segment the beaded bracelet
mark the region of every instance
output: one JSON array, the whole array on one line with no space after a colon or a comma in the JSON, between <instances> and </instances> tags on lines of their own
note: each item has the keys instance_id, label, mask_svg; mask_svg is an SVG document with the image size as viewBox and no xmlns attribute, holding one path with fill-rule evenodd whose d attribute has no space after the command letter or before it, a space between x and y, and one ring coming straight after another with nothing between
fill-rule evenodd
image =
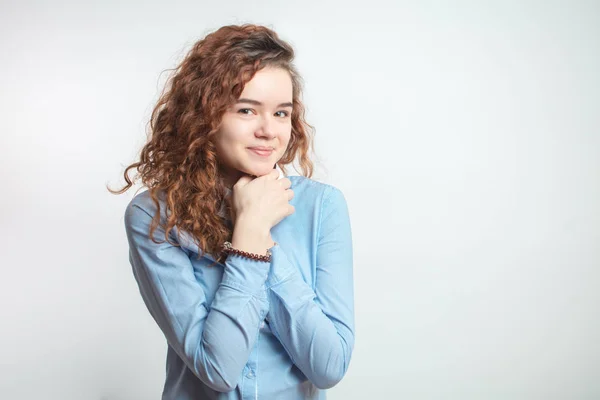
<instances>
[{"instance_id":1,"label":"beaded bracelet","mask_svg":"<svg viewBox=\"0 0 600 400\"><path fill-rule=\"evenodd\" d=\"M247 252L237 249L233 247L231 242L227 241L223 242L222 251L227 254L236 254L243 257L259 261L270 262L272 253L270 249L267 249L267 255L261 255Z\"/></svg>"}]
</instances>

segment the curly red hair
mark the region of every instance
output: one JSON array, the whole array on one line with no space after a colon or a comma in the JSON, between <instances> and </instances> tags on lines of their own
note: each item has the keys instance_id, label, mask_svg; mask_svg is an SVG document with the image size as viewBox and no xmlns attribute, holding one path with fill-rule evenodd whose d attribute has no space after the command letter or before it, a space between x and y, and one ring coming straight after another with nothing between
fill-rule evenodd
<instances>
[{"instance_id":1,"label":"curly red hair","mask_svg":"<svg viewBox=\"0 0 600 400\"><path fill-rule=\"evenodd\" d=\"M286 173L286 166L298 159L304 177L312 177L313 165L309 157L310 150L314 152L312 138L315 129L307 123L304 116L305 110L301 101L302 81L293 63L295 50L272 30L263 26L247 24L223 26L195 43L184 59L173 71L151 115L148 141L142 148L138 161L128 166L124 172L125 186L119 190L107 189L114 194L121 194L130 189L138 178L147 189L158 210L151 223L149 237L154 240L153 234L160 221L159 192L164 199L168 210L164 240L169 241L169 232L175 227L190 234L200 249L199 257L204 253L212 254L217 261L224 261L225 255L221 253L221 244L232 237L232 229L218 213L225 199L225 187L218 175L220 170L213 139L225 112L240 97L245 85L260 70L266 67L283 68L289 72L293 86L293 107L291 115L292 130L288 147L277 165ZM137 173L133 180L128 176L131 169L136 169Z\"/></svg>"}]
</instances>

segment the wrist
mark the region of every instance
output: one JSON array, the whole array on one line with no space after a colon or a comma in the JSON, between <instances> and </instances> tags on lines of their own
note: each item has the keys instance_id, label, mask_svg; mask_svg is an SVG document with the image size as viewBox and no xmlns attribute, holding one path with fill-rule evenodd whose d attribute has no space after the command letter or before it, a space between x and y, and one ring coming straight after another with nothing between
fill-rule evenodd
<instances>
[{"instance_id":1,"label":"wrist","mask_svg":"<svg viewBox=\"0 0 600 400\"><path fill-rule=\"evenodd\" d=\"M245 215L240 215L235 218L234 224L234 234L236 230L242 231L262 238L269 238L270 234L270 227L266 226L255 219L249 216Z\"/></svg>"},{"instance_id":2,"label":"wrist","mask_svg":"<svg viewBox=\"0 0 600 400\"><path fill-rule=\"evenodd\" d=\"M267 249L273 246L274 243L271 237L270 230L255 224L250 220L241 218L238 218L235 224L231 242L233 247L248 252L258 254L266 254Z\"/></svg>"}]
</instances>

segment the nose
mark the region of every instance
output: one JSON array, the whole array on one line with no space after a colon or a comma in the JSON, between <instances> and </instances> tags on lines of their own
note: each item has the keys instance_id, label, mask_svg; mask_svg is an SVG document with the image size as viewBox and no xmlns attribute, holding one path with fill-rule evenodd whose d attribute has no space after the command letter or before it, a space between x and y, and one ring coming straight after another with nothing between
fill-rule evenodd
<instances>
[{"instance_id":1,"label":"nose","mask_svg":"<svg viewBox=\"0 0 600 400\"><path fill-rule=\"evenodd\" d=\"M271 139L276 136L276 130L274 118L267 116L262 118L259 126L255 133L255 136L260 138Z\"/></svg>"}]
</instances>

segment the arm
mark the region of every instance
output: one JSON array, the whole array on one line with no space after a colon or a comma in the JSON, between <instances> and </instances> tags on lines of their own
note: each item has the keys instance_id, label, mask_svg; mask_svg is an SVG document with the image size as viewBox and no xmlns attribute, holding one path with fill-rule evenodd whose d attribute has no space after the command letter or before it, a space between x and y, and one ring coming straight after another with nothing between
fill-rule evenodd
<instances>
[{"instance_id":1,"label":"arm","mask_svg":"<svg viewBox=\"0 0 600 400\"><path fill-rule=\"evenodd\" d=\"M232 391L237 385L237 380L246 363L259 331L259 325L268 311L265 282L269 271L269 263L262 262L229 255L225 263L225 272L209 309L204 291L196 280L190 260L185 251L166 242L158 244L149 239L149 231L152 215L138 205L130 204L125 212L125 224L130 250L130 260L135 278L146 306L164 334L169 344L197 377L210 387L221 392ZM153 236L159 241L164 241L164 229L158 226Z\"/></svg>"},{"instance_id":2,"label":"arm","mask_svg":"<svg viewBox=\"0 0 600 400\"><path fill-rule=\"evenodd\" d=\"M315 292L303 279L297 266L292 264L282 249L278 245L272 248L271 272L267 281L270 308L268 317L272 331L282 344L295 364L315 386L324 389L332 387L340 381L347 371L354 345L353 267L351 230L347 206L342 192L328 185L324 195L318 240Z\"/></svg>"}]
</instances>

